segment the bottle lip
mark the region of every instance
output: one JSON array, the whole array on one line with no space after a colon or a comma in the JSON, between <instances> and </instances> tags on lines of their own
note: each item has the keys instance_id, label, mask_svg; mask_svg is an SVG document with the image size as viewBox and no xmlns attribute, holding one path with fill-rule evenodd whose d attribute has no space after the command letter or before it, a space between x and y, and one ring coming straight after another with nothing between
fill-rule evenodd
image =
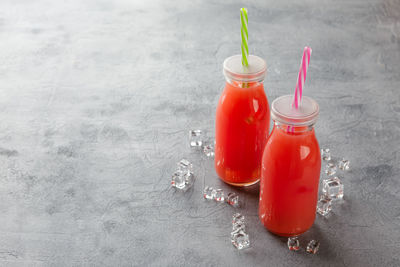
<instances>
[{"instance_id":1,"label":"bottle lip","mask_svg":"<svg viewBox=\"0 0 400 267\"><path fill-rule=\"evenodd\" d=\"M303 95L301 104L298 109L292 107L293 95L284 95L274 100L271 105L271 118L275 121L285 124L296 126L307 126L315 124L317 120L319 112L319 106L317 102L313 99Z\"/></svg>"},{"instance_id":2,"label":"bottle lip","mask_svg":"<svg viewBox=\"0 0 400 267\"><path fill-rule=\"evenodd\" d=\"M223 65L223 73L227 80L231 80L243 82L253 82L262 81L265 79L266 73L267 68L265 60L257 56L253 55L249 55L248 58L249 65L244 67L241 63L241 55L235 55L225 59Z\"/></svg>"}]
</instances>

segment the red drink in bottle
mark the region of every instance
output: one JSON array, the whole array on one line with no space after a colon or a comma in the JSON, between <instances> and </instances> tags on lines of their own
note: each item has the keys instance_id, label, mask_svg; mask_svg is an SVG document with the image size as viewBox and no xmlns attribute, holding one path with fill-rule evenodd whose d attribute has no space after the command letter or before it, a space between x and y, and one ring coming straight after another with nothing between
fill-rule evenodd
<instances>
[{"instance_id":1,"label":"red drink in bottle","mask_svg":"<svg viewBox=\"0 0 400 267\"><path fill-rule=\"evenodd\" d=\"M266 71L266 65L265 61L258 57L250 55L248 59L250 66L244 67L241 63L241 56L237 55L226 59L224 63L224 73L226 80L226 85L218 103L216 117L215 169L220 178L227 183L238 186L244 186L253 184L259 181L261 173L261 164L262 154L268 137L270 116L267 98L264 91L263 82Z\"/></svg>"},{"instance_id":2,"label":"red drink in bottle","mask_svg":"<svg viewBox=\"0 0 400 267\"><path fill-rule=\"evenodd\" d=\"M263 154L260 190L259 215L260 220L269 231L282 236L296 236L308 230L315 220L321 162L319 145L314 132L314 127L319 111L318 104L311 98L304 96L300 107L296 109L291 106L293 96L287 95L274 100L271 106L271 115L274 122L274 127L269 137Z\"/></svg>"}]
</instances>

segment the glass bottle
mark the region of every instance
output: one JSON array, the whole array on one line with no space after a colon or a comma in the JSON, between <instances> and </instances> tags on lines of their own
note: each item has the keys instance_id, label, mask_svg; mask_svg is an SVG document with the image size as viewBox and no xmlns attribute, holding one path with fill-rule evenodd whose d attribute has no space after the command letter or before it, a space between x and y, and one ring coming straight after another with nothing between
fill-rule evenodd
<instances>
[{"instance_id":1,"label":"glass bottle","mask_svg":"<svg viewBox=\"0 0 400 267\"><path fill-rule=\"evenodd\" d=\"M271 106L271 116L274 122L274 127L268 139L263 155L260 187L259 210L259 217L261 221L268 230L278 235L285 236L296 236L308 230L315 221L321 162L319 145L315 135L314 125L318 117L319 109L317 102L307 96L303 96L301 106L297 109L292 107L293 95L285 95L274 100Z\"/></svg>"},{"instance_id":2,"label":"glass bottle","mask_svg":"<svg viewBox=\"0 0 400 267\"><path fill-rule=\"evenodd\" d=\"M262 153L268 137L270 116L268 101L264 89L263 83L266 73L266 64L264 60L259 57L252 55L248 56L249 67L242 66L240 54L225 59L223 66L223 71L226 81L224 90L219 100L216 113L216 129L215 160L215 168L218 175L224 182L237 186L245 186L254 184L258 182L260 178Z\"/></svg>"}]
</instances>

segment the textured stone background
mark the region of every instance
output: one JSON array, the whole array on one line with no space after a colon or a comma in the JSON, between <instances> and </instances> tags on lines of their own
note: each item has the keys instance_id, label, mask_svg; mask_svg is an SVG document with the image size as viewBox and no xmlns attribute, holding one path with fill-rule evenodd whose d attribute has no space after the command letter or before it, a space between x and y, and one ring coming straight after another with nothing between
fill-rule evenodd
<instances>
[{"instance_id":1,"label":"textured stone background","mask_svg":"<svg viewBox=\"0 0 400 267\"><path fill-rule=\"evenodd\" d=\"M1 0L0 8L0 266L138 265L274 266L400 266L400 187L399 183L400 111L400 4L398 0L278 1L248 1L251 52L267 59L268 74L265 84L270 103L275 97L293 92L303 47L309 44L313 49L305 93L319 101L321 111L316 130L321 146L330 147L335 156L347 156L353 168L344 176L345 202L335 208L329 220L318 217L312 229L301 238L302 245L312 237L321 241L320 253L315 256L287 251L285 240L269 234L257 220L258 187L243 190L232 188L218 181L212 162L188 148L187 131L192 128L208 129L212 136L216 103L223 87L222 62L228 56L239 53L239 9L244 4L237 1L105 1ZM204 201L200 193L206 184L239 193L244 202L241 212L247 217L252 249L237 252L229 242L230 219L235 209L225 205ZM184 156L195 162L196 185L185 195L170 188L170 177L176 162Z\"/></svg>"}]
</instances>

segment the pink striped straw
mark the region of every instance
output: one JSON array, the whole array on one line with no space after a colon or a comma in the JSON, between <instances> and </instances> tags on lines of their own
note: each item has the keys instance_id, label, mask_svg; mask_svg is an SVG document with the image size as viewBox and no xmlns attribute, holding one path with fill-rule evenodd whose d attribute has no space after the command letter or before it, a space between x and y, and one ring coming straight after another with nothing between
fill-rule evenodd
<instances>
[{"instance_id":1,"label":"pink striped straw","mask_svg":"<svg viewBox=\"0 0 400 267\"><path fill-rule=\"evenodd\" d=\"M297 83L295 89L294 97L292 105L293 106L294 106L297 110L301 102L302 97L302 93L306 78L308 68L312 51L313 50L309 47L305 47L303 53L302 60L299 72L298 77Z\"/></svg>"}]
</instances>

